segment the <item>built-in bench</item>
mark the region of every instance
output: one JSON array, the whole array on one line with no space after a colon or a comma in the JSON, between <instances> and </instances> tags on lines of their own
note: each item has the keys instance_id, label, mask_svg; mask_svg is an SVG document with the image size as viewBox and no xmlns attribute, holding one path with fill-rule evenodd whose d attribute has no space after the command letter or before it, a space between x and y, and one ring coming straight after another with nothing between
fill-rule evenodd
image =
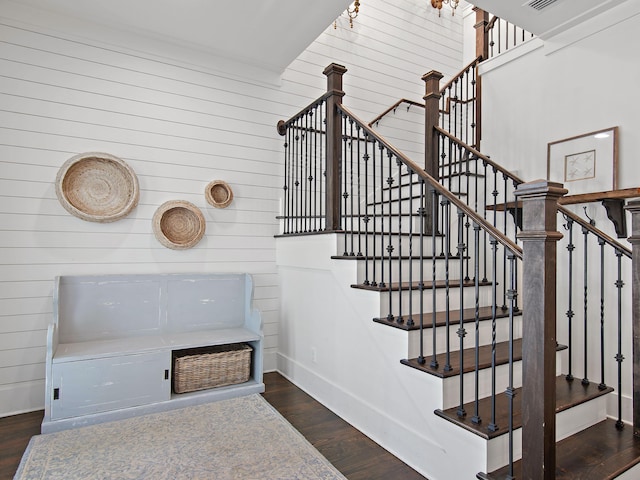
<instances>
[{"instance_id":1,"label":"built-in bench","mask_svg":"<svg viewBox=\"0 0 640 480\"><path fill-rule=\"evenodd\" d=\"M49 327L47 339L45 411L42 427L43 433L165 410L264 391L262 378L263 338L260 313L252 307L253 285L249 274L167 274L152 275L61 276L56 278L53 295L53 322ZM173 352L190 348L243 343L253 347L249 382L180 394L171 391Z\"/></svg>"}]
</instances>

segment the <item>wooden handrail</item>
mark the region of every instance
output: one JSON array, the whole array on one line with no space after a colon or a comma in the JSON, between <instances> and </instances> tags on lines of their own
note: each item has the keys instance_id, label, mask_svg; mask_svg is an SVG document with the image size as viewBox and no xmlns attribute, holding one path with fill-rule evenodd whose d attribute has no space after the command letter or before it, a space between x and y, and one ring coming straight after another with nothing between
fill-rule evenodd
<instances>
[{"instance_id":1,"label":"wooden handrail","mask_svg":"<svg viewBox=\"0 0 640 480\"><path fill-rule=\"evenodd\" d=\"M395 110L399 106L403 103L407 103L411 106L417 106L423 108L425 104L402 98L375 118L370 122L368 124L369 128L380 120L390 112Z\"/></svg>"},{"instance_id":2,"label":"wooden handrail","mask_svg":"<svg viewBox=\"0 0 640 480\"><path fill-rule=\"evenodd\" d=\"M305 114L310 110L321 104L329 97L334 93L332 92L325 92L324 94L315 100L295 114L287 120L281 120L277 123L277 127L278 133L282 136L284 136L288 127L297 119L301 116Z\"/></svg>"},{"instance_id":3,"label":"wooden handrail","mask_svg":"<svg viewBox=\"0 0 640 480\"><path fill-rule=\"evenodd\" d=\"M414 173L423 179L443 197L462 211L475 223L487 232L492 237L512 252L517 258L522 259L522 250L519 246L461 201L444 187L433 177L425 172L423 168L394 147L381 135L377 133L368 126L345 106L341 104L338 106L338 110L351 118L357 124L369 135L381 144L399 160L414 171Z\"/></svg>"},{"instance_id":4,"label":"wooden handrail","mask_svg":"<svg viewBox=\"0 0 640 480\"><path fill-rule=\"evenodd\" d=\"M441 93L445 91L448 88L461 76L471 68L478 65L482 61L482 57L478 56L468 64L452 77L450 81L440 88Z\"/></svg>"}]
</instances>

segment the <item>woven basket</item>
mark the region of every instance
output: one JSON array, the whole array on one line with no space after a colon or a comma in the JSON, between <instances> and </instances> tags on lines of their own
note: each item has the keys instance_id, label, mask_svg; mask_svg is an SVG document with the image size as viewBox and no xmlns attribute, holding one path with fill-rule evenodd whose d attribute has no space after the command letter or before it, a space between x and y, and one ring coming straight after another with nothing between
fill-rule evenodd
<instances>
[{"instance_id":1,"label":"woven basket","mask_svg":"<svg viewBox=\"0 0 640 480\"><path fill-rule=\"evenodd\" d=\"M205 189L205 196L209 204L217 208L225 208L233 201L233 192L230 186L225 182L221 180L215 180L210 182Z\"/></svg>"},{"instance_id":2,"label":"woven basket","mask_svg":"<svg viewBox=\"0 0 640 480\"><path fill-rule=\"evenodd\" d=\"M173 351L173 389L175 393L183 393L235 384L243 383L249 380L252 348L246 344L233 344Z\"/></svg>"},{"instance_id":3,"label":"woven basket","mask_svg":"<svg viewBox=\"0 0 640 480\"><path fill-rule=\"evenodd\" d=\"M177 200L165 202L157 209L153 217L153 230L156 237L161 244L172 249L187 249L192 247L198 243L204 235L206 227L206 222L200 209L191 203L186 201Z\"/></svg>"},{"instance_id":4,"label":"woven basket","mask_svg":"<svg viewBox=\"0 0 640 480\"><path fill-rule=\"evenodd\" d=\"M77 155L66 161L58 172L55 185L58 199L62 206L71 214L83 220L102 223L112 222L124 217L137 205L139 197L139 189L137 177L132 169L122 160L112 155L105 153L91 152Z\"/></svg>"}]
</instances>

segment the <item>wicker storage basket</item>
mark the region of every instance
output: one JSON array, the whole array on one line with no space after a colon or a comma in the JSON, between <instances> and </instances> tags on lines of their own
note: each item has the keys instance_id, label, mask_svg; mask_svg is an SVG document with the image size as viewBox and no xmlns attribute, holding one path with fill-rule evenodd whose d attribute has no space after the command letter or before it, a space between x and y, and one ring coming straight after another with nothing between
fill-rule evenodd
<instances>
[{"instance_id":1,"label":"wicker storage basket","mask_svg":"<svg viewBox=\"0 0 640 480\"><path fill-rule=\"evenodd\" d=\"M184 393L228 385L243 383L249 380L252 348L246 344L233 344L181 350L173 352L173 389L175 393Z\"/></svg>"}]
</instances>

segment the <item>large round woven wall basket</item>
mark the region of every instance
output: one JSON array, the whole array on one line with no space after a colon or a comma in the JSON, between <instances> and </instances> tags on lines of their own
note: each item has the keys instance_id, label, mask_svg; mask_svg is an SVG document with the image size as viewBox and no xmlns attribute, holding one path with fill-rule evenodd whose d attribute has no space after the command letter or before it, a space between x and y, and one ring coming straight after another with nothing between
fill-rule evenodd
<instances>
[{"instance_id":1,"label":"large round woven wall basket","mask_svg":"<svg viewBox=\"0 0 640 480\"><path fill-rule=\"evenodd\" d=\"M203 215L199 208L187 201L176 200L164 203L157 209L153 217L153 230L156 237L161 244L168 248L180 250L190 248L196 245L204 235L206 227L206 223Z\"/></svg>"},{"instance_id":2,"label":"large round woven wall basket","mask_svg":"<svg viewBox=\"0 0 640 480\"><path fill-rule=\"evenodd\" d=\"M205 189L205 195L208 203L217 208L225 208L233 201L233 192L230 186L225 182L221 180L215 180L210 182Z\"/></svg>"},{"instance_id":3,"label":"large round woven wall basket","mask_svg":"<svg viewBox=\"0 0 640 480\"><path fill-rule=\"evenodd\" d=\"M73 215L87 221L104 223L116 221L128 215L138 202L139 196L139 190L138 181L134 171L122 160L112 155L105 153L90 152L77 155L66 161L58 172L55 185L58 200L67 211Z\"/></svg>"}]
</instances>

